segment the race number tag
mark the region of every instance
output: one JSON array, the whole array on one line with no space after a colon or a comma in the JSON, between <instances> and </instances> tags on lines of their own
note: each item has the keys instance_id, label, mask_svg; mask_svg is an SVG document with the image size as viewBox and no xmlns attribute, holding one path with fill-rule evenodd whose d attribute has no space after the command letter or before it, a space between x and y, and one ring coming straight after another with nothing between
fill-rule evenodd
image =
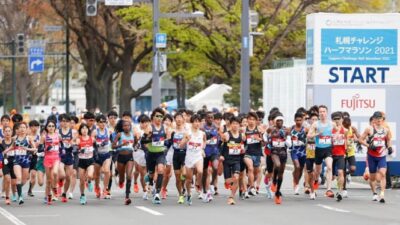
<instances>
[{"instance_id":1,"label":"race number tag","mask_svg":"<svg viewBox=\"0 0 400 225\"><path fill-rule=\"evenodd\" d=\"M385 143L386 144L384 139L382 138L375 138L373 141L374 146L379 147L385 147Z\"/></svg>"},{"instance_id":2,"label":"race number tag","mask_svg":"<svg viewBox=\"0 0 400 225\"><path fill-rule=\"evenodd\" d=\"M157 141L153 140L152 142L152 146L157 147L163 147L164 145L164 138L161 138Z\"/></svg>"},{"instance_id":3,"label":"race number tag","mask_svg":"<svg viewBox=\"0 0 400 225\"><path fill-rule=\"evenodd\" d=\"M345 144L345 140L343 136L344 135L341 135L335 138L334 139L334 145L344 145Z\"/></svg>"},{"instance_id":4,"label":"race number tag","mask_svg":"<svg viewBox=\"0 0 400 225\"><path fill-rule=\"evenodd\" d=\"M217 141L217 137L213 137L205 142L207 143L205 144L212 145L216 145L218 140Z\"/></svg>"},{"instance_id":5,"label":"race number tag","mask_svg":"<svg viewBox=\"0 0 400 225\"><path fill-rule=\"evenodd\" d=\"M329 136L320 136L319 139L319 144L326 145L331 145L332 143L331 137Z\"/></svg>"},{"instance_id":6,"label":"race number tag","mask_svg":"<svg viewBox=\"0 0 400 225\"><path fill-rule=\"evenodd\" d=\"M272 147L281 148L285 147L285 141L284 139L280 139L276 138L277 139L272 139Z\"/></svg>"},{"instance_id":7,"label":"race number tag","mask_svg":"<svg viewBox=\"0 0 400 225\"><path fill-rule=\"evenodd\" d=\"M261 142L255 138L257 136L253 134L254 135L246 135L246 140L247 144L256 144Z\"/></svg>"}]
</instances>

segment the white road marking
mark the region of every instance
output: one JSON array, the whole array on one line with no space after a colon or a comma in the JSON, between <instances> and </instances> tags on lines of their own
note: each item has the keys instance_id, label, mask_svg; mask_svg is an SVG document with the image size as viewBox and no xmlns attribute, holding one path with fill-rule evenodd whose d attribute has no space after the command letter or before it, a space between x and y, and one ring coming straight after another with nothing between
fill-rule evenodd
<instances>
[{"instance_id":1,"label":"white road marking","mask_svg":"<svg viewBox=\"0 0 400 225\"><path fill-rule=\"evenodd\" d=\"M0 207L0 214L1 214L13 223L13 224L18 225L27 225L24 223L16 217L4 209Z\"/></svg>"},{"instance_id":2,"label":"white road marking","mask_svg":"<svg viewBox=\"0 0 400 225\"><path fill-rule=\"evenodd\" d=\"M338 212L346 213L350 213L352 211L349 211L333 207L328 206L326 205L318 204L317 206L330 210Z\"/></svg>"},{"instance_id":3,"label":"white road marking","mask_svg":"<svg viewBox=\"0 0 400 225\"><path fill-rule=\"evenodd\" d=\"M149 213L156 216L162 216L163 214L159 212L153 210L143 206L135 206L135 208L136 208Z\"/></svg>"},{"instance_id":4,"label":"white road marking","mask_svg":"<svg viewBox=\"0 0 400 225\"><path fill-rule=\"evenodd\" d=\"M59 217L60 215L55 214L51 215L47 215L43 214L44 215L37 214L39 215L18 215L16 216L22 218L31 217L29 218L36 217Z\"/></svg>"}]
</instances>

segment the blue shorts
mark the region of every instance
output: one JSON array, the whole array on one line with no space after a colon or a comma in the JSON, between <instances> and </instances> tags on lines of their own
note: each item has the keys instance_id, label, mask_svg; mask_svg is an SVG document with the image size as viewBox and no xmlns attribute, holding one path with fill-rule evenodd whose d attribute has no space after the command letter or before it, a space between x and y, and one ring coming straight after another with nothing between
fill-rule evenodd
<instances>
[{"instance_id":1,"label":"blue shorts","mask_svg":"<svg viewBox=\"0 0 400 225\"><path fill-rule=\"evenodd\" d=\"M27 155L16 155L13 162L14 166L17 165L21 166L21 168L30 168L30 161L31 161L29 156Z\"/></svg>"},{"instance_id":2,"label":"blue shorts","mask_svg":"<svg viewBox=\"0 0 400 225\"><path fill-rule=\"evenodd\" d=\"M293 150L290 154L291 154L292 161L298 160L301 167L305 167L304 166L306 162L306 155L303 153L299 153L298 151Z\"/></svg>"},{"instance_id":3,"label":"blue shorts","mask_svg":"<svg viewBox=\"0 0 400 225\"><path fill-rule=\"evenodd\" d=\"M102 155L100 152L96 158L95 163L101 166L102 166L105 161L110 158L111 158L111 154L109 153L103 153Z\"/></svg>"},{"instance_id":4,"label":"blue shorts","mask_svg":"<svg viewBox=\"0 0 400 225\"><path fill-rule=\"evenodd\" d=\"M251 159L253 163L253 167L259 167L261 164L261 156L245 155L245 158L247 158Z\"/></svg>"},{"instance_id":5,"label":"blue shorts","mask_svg":"<svg viewBox=\"0 0 400 225\"><path fill-rule=\"evenodd\" d=\"M61 155L61 162L65 165L67 166L74 165L75 159L74 161L74 156L71 154L64 154L66 155Z\"/></svg>"},{"instance_id":6,"label":"blue shorts","mask_svg":"<svg viewBox=\"0 0 400 225\"><path fill-rule=\"evenodd\" d=\"M367 158L368 162L369 172L372 173L376 173L377 171L378 170L382 168L387 168L387 165L386 156L382 157L375 157L368 154Z\"/></svg>"}]
</instances>

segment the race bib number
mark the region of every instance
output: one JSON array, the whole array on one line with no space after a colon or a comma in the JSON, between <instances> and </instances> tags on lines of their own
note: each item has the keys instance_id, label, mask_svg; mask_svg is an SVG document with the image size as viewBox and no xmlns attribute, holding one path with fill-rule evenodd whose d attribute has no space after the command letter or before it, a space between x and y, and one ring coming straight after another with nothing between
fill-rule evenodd
<instances>
[{"instance_id":1,"label":"race bib number","mask_svg":"<svg viewBox=\"0 0 400 225\"><path fill-rule=\"evenodd\" d=\"M281 139L273 139L272 142L272 147L281 148L285 147L285 140Z\"/></svg>"},{"instance_id":2,"label":"race bib number","mask_svg":"<svg viewBox=\"0 0 400 225\"><path fill-rule=\"evenodd\" d=\"M201 150L201 143L189 142L187 145L188 149L187 147L188 151L192 152L196 152Z\"/></svg>"},{"instance_id":3,"label":"race bib number","mask_svg":"<svg viewBox=\"0 0 400 225\"><path fill-rule=\"evenodd\" d=\"M164 139L163 138L159 138L161 139L157 141L152 141L152 146L157 147L163 147L164 145Z\"/></svg>"},{"instance_id":4,"label":"race bib number","mask_svg":"<svg viewBox=\"0 0 400 225\"><path fill-rule=\"evenodd\" d=\"M373 146L380 147L385 147L385 140L379 139L374 139L373 144L375 145Z\"/></svg>"},{"instance_id":5,"label":"race bib number","mask_svg":"<svg viewBox=\"0 0 400 225\"><path fill-rule=\"evenodd\" d=\"M304 146L304 143L300 141L299 140L296 136L292 136L292 140L293 146L297 147Z\"/></svg>"},{"instance_id":6,"label":"race bib number","mask_svg":"<svg viewBox=\"0 0 400 225\"><path fill-rule=\"evenodd\" d=\"M56 145L52 146L53 147L49 150L52 152L59 151L59 145Z\"/></svg>"},{"instance_id":7,"label":"race bib number","mask_svg":"<svg viewBox=\"0 0 400 225\"><path fill-rule=\"evenodd\" d=\"M216 145L218 140L217 141L217 137L213 137L205 142L207 143L205 144L210 145Z\"/></svg>"},{"instance_id":8,"label":"race bib number","mask_svg":"<svg viewBox=\"0 0 400 225\"><path fill-rule=\"evenodd\" d=\"M320 136L319 140L319 144L326 145L331 145L332 143L331 137L329 136Z\"/></svg>"},{"instance_id":9,"label":"race bib number","mask_svg":"<svg viewBox=\"0 0 400 225\"><path fill-rule=\"evenodd\" d=\"M70 142L69 141L65 141L64 143L63 141L64 148L70 148L72 146Z\"/></svg>"},{"instance_id":10,"label":"race bib number","mask_svg":"<svg viewBox=\"0 0 400 225\"><path fill-rule=\"evenodd\" d=\"M255 138L257 136L253 135L247 135L246 140L247 144L256 144L261 142Z\"/></svg>"},{"instance_id":11,"label":"race bib number","mask_svg":"<svg viewBox=\"0 0 400 225\"><path fill-rule=\"evenodd\" d=\"M230 148L229 149L229 155L240 155L241 151L241 149L237 147L232 147Z\"/></svg>"},{"instance_id":12,"label":"race bib number","mask_svg":"<svg viewBox=\"0 0 400 225\"><path fill-rule=\"evenodd\" d=\"M335 138L333 143L335 144L333 145L344 145L345 143L345 141L343 137L337 137L339 138Z\"/></svg>"},{"instance_id":13,"label":"race bib number","mask_svg":"<svg viewBox=\"0 0 400 225\"><path fill-rule=\"evenodd\" d=\"M22 148L18 148L15 150L15 154L18 155L26 155L27 154L26 150L23 150Z\"/></svg>"}]
</instances>

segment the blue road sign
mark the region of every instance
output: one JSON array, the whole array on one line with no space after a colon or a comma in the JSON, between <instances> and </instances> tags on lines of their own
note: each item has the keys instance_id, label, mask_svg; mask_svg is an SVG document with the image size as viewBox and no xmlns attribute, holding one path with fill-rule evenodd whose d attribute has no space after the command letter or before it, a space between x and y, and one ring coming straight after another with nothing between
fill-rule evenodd
<instances>
[{"instance_id":1,"label":"blue road sign","mask_svg":"<svg viewBox=\"0 0 400 225\"><path fill-rule=\"evenodd\" d=\"M156 36L156 48L166 48L167 44L167 34L163 33L157 33Z\"/></svg>"},{"instance_id":2,"label":"blue road sign","mask_svg":"<svg viewBox=\"0 0 400 225\"><path fill-rule=\"evenodd\" d=\"M31 47L29 48L28 57L28 71L31 73L40 73L44 71L44 48L40 47Z\"/></svg>"}]
</instances>

